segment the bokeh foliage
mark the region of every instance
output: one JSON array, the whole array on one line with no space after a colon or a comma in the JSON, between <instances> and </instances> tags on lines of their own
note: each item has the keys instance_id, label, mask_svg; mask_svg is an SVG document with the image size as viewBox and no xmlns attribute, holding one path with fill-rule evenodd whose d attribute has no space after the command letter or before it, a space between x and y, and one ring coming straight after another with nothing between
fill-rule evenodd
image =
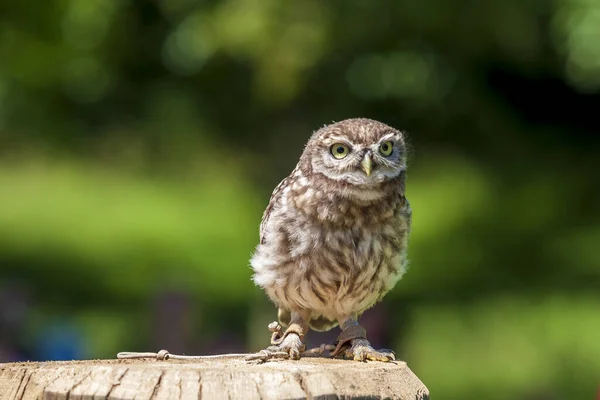
<instances>
[{"instance_id":1,"label":"bokeh foliage","mask_svg":"<svg viewBox=\"0 0 600 400\"><path fill-rule=\"evenodd\" d=\"M599 383L600 361L600 203L597 107L600 95L600 2L593 0L389 1L159 0L153 2L117 0L26 0L0 3L0 283L26 286L35 300L21 327L6 335L35 356L39 339L65 320L83 332L84 357L112 357L120 350L148 350L163 338L154 323L155 296L166 291L184 292L191 300L186 352L215 350L210 344L229 335L249 350L266 344L263 322L274 318L274 311L251 281L248 259L258 238L258 224L272 188L292 169L309 134L324 123L358 115L379 119L406 131L412 145L408 192L414 211L410 272L385 301L392 344L435 394L444 398L591 398Z\"/></svg>"}]
</instances>

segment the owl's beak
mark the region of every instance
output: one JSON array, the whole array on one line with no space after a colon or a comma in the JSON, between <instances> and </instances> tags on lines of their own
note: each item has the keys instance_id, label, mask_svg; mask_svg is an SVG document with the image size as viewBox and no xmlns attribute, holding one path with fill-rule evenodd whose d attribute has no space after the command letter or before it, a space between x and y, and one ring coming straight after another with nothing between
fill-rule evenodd
<instances>
[{"instance_id":1,"label":"owl's beak","mask_svg":"<svg viewBox=\"0 0 600 400\"><path fill-rule=\"evenodd\" d=\"M361 163L361 168L365 173L369 177L372 171L372 163L371 156L368 152L364 157Z\"/></svg>"}]
</instances>

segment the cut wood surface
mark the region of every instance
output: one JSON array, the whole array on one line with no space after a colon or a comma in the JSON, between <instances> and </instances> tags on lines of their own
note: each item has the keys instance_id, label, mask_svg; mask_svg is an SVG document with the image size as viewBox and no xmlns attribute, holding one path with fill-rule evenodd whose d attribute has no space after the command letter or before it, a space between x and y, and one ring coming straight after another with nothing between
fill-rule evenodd
<instances>
[{"instance_id":1,"label":"cut wood surface","mask_svg":"<svg viewBox=\"0 0 600 400\"><path fill-rule=\"evenodd\" d=\"M428 390L423 384L403 362L388 363L308 358L297 361L275 361L262 364L248 363L241 358L227 359L216 358L197 361L111 360L61 362L35 362L0 364L0 400L64 399L68 400L85 399L187 400L216 399L249 399L360 398L383 399L387 398L407 400L428 399Z\"/></svg>"}]
</instances>

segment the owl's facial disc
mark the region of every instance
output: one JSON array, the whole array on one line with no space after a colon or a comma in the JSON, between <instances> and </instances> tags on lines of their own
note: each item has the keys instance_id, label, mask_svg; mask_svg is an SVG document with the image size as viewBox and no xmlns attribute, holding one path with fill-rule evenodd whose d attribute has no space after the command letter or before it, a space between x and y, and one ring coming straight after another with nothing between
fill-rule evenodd
<instances>
[{"instance_id":1,"label":"owl's facial disc","mask_svg":"<svg viewBox=\"0 0 600 400\"><path fill-rule=\"evenodd\" d=\"M362 118L341 121L324 127L315 132L309 141L301 158L300 165L306 165L306 174L313 173L320 174L331 180L345 183L343 193L360 192L360 196L365 197L367 192L372 197L381 192L382 184L401 175L406 168L406 159L404 137L403 133L378 121Z\"/></svg>"},{"instance_id":2,"label":"owl's facial disc","mask_svg":"<svg viewBox=\"0 0 600 400\"><path fill-rule=\"evenodd\" d=\"M313 170L322 174L333 180L342 181L358 186L375 187L383 182L394 178L399 175L404 168L403 150L403 143L400 136L396 133L384 134L376 143L354 143L345 137L334 135L325 138L312 158Z\"/></svg>"}]
</instances>

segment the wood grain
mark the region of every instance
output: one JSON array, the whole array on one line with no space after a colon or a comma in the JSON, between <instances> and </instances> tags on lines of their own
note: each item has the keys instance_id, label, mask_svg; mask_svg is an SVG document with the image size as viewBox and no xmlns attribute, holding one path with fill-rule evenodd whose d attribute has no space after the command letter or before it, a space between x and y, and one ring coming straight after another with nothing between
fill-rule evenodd
<instances>
[{"instance_id":1,"label":"wood grain","mask_svg":"<svg viewBox=\"0 0 600 400\"><path fill-rule=\"evenodd\" d=\"M404 363L360 362L319 358L306 358L299 361L281 361L262 364L250 364L241 359L215 359L196 361L107 360L62 362L0 364L0 400L101 400L105 399L170 400L235 399L351 399L355 398L417 400L429 398L429 391Z\"/></svg>"}]
</instances>

